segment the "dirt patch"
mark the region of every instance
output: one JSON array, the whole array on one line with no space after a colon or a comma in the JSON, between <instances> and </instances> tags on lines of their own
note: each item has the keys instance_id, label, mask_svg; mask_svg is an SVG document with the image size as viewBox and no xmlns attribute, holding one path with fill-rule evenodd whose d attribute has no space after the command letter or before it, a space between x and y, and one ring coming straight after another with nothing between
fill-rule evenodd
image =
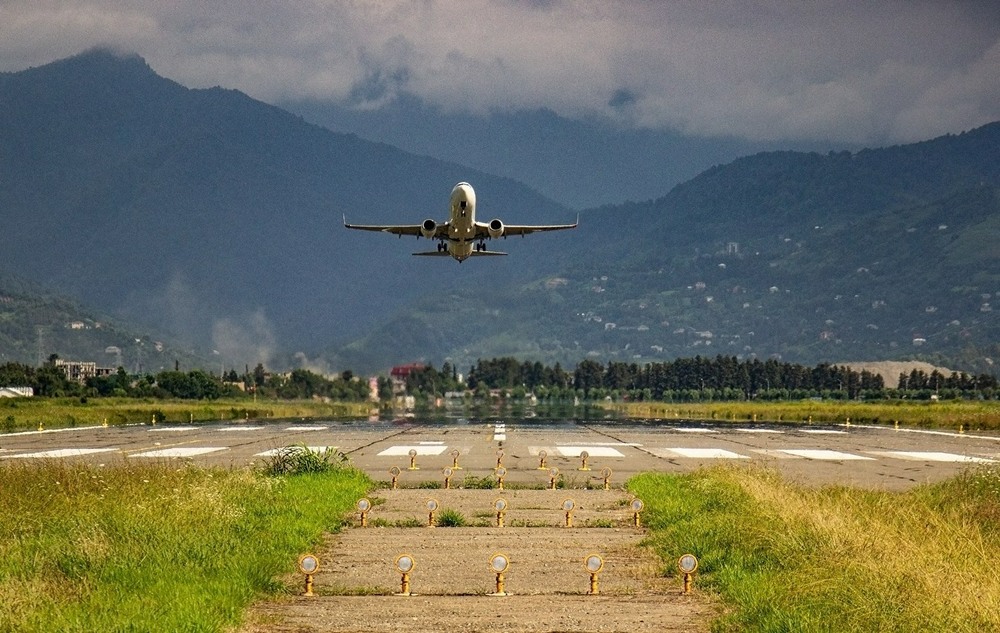
<instances>
[{"instance_id":1,"label":"dirt patch","mask_svg":"<svg viewBox=\"0 0 1000 633\"><path fill-rule=\"evenodd\" d=\"M597 631L706 631L715 608L703 594L681 595L679 579L663 577L664 563L641 543L645 531L633 527L628 495L620 491L381 490L371 498L376 505L368 517L369 528L353 527L330 537L316 553L322 568L314 578L314 597L295 596L253 607L240 633L282 632L287 633L395 631L400 633L440 631ZM453 510L477 527L427 527L426 500L437 499L440 510ZM399 596L401 576L394 565L397 555L411 554L416 564L409 578L412 596ZM504 553L511 563L504 577L506 596L489 596L496 591L496 575L489 565L491 556ZM605 564L597 578L598 595L590 595L590 576L583 563L589 554L600 554ZM503 527L497 527L493 500L503 497L508 503ZM573 527L566 527L562 501L574 499ZM289 587L301 590L302 577L289 577Z\"/></svg>"}]
</instances>

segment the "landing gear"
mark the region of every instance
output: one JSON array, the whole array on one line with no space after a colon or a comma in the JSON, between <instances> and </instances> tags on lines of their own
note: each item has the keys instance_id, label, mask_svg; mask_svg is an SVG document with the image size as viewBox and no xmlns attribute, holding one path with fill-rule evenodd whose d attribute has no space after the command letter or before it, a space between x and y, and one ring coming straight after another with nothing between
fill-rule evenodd
<instances>
[{"instance_id":1,"label":"landing gear","mask_svg":"<svg viewBox=\"0 0 1000 633\"><path fill-rule=\"evenodd\" d=\"M480 241L480 242L476 244L476 251L481 252L485 252L487 249L485 241Z\"/></svg>"},{"instance_id":2,"label":"landing gear","mask_svg":"<svg viewBox=\"0 0 1000 633\"><path fill-rule=\"evenodd\" d=\"M447 246L445 242L444 241L440 241L437 245L437 251L440 252L444 252L447 250Z\"/></svg>"}]
</instances>

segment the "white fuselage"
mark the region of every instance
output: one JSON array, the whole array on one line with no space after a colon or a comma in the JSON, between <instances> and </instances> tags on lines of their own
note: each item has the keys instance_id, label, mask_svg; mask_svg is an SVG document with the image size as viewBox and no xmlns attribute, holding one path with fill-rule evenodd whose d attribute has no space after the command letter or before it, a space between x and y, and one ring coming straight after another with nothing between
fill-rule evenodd
<instances>
[{"instance_id":1,"label":"white fuselage","mask_svg":"<svg viewBox=\"0 0 1000 633\"><path fill-rule=\"evenodd\" d=\"M448 229L448 251L456 259L461 261L471 256L475 244L476 226L475 211L476 199L475 192L471 185L465 182L459 182L453 189L450 196L450 221Z\"/></svg>"}]
</instances>

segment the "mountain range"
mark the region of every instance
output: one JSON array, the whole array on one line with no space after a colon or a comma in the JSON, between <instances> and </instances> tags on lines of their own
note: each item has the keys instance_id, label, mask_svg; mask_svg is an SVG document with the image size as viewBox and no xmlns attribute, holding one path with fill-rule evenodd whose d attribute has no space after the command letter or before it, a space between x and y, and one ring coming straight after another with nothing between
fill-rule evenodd
<instances>
[{"instance_id":1,"label":"mountain range","mask_svg":"<svg viewBox=\"0 0 1000 633\"><path fill-rule=\"evenodd\" d=\"M774 357L795 362L932 358L960 369L992 371L1000 329L994 306L1000 304L1000 123L911 145L853 151L757 153L716 165L673 187L679 171L663 168L664 196L583 209L578 230L500 243L512 256L464 262L409 257L429 244L345 231L341 221L409 223L446 218L448 190L460 179L474 183L481 215L521 223L567 222L592 192L561 204L513 178L426 156L321 127L279 108L226 89L192 90L159 76L139 57L96 50L40 67L0 76L0 272L23 278L169 341L149 364L169 364L178 349L222 365L264 364L367 371L414 360L469 366L475 359L506 355L568 363L587 358L641 362L699 354ZM604 159L592 127L576 142L581 174ZM37 340L17 348L0 338L8 357L37 352ZM556 124L541 115L539 131Z\"/></svg>"}]
</instances>

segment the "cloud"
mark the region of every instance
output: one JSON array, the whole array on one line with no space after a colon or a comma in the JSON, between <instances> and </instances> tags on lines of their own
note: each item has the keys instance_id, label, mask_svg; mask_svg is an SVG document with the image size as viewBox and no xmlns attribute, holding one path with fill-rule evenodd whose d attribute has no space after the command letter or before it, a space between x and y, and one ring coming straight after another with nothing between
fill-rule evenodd
<instances>
[{"instance_id":1,"label":"cloud","mask_svg":"<svg viewBox=\"0 0 1000 633\"><path fill-rule=\"evenodd\" d=\"M236 317L217 319L212 324L212 346L219 352L225 365L238 367L245 365L253 367L259 363L267 367L277 347L271 324L261 309L241 318Z\"/></svg>"},{"instance_id":2,"label":"cloud","mask_svg":"<svg viewBox=\"0 0 1000 633\"><path fill-rule=\"evenodd\" d=\"M104 43L140 53L160 73L191 87L226 86L267 101L312 97L374 109L407 92L446 110L478 113L516 108L549 108L565 116L605 115L631 125L668 126L696 135L727 135L766 140L817 139L857 142L914 140L969 128L1000 118L998 63L1000 12L991 2L938 2L934 0L892 0L878 3L770 1L753 2L656 2L443 0L360 2L263 2L180 0L168 3L110 0L87 0L71 3L40 0L11 0L0 6L0 68L9 71L40 64Z\"/></svg>"}]
</instances>

